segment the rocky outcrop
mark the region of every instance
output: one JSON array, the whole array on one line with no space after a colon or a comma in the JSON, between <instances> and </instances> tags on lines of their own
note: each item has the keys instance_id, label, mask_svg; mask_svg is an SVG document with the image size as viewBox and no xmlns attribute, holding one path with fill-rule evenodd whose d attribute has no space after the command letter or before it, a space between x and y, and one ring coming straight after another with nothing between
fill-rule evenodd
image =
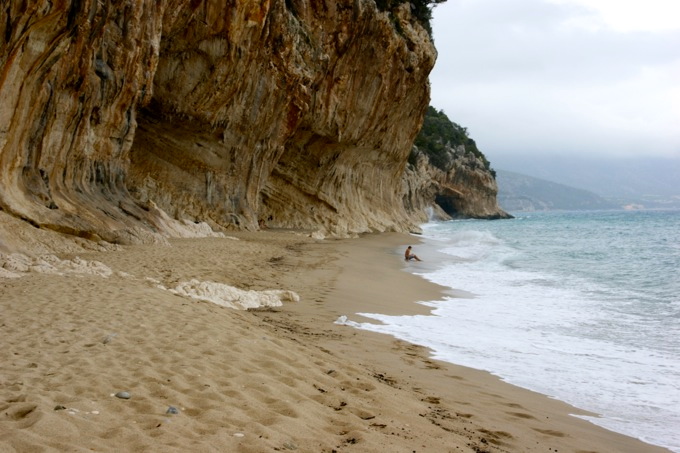
<instances>
[{"instance_id":1,"label":"rocky outcrop","mask_svg":"<svg viewBox=\"0 0 680 453\"><path fill-rule=\"evenodd\" d=\"M448 155L447 164L443 170L431 164L427 155L416 148L404 175L403 186L403 201L407 211L412 212L414 216L420 216L421 221L434 220L449 220L455 218L502 219L513 217L499 207L496 199L498 188L494 175L487 167L482 157L466 151L462 144L453 148L449 146L446 151Z\"/></svg>"},{"instance_id":2,"label":"rocky outcrop","mask_svg":"<svg viewBox=\"0 0 680 453\"><path fill-rule=\"evenodd\" d=\"M132 148L129 186L138 200L150 200L179 218L208 219L218 224L254 228L259 218L271 226L322 229L335 234L402 229L410 224L394 189L398 186L410 148L429 98L427 77L436 57L428 35L410 14L407 2L391 13L379 12L372 1L311 2L257 2L238 2L225 17L222 10L203 8L166 21L152 104L140 113L139 126Z\"/></svg>"},{"instance_id":3,"label":"rocky outcrop","mask_svg":"<svg viewBox=\"0 0 680 453\"><path fill-rule=\"evenodd\" d=\"M130 149L135 136L138 107L151 100L153 78L158 60L163 11L154 1L118 2L94 0L50 1L4 2L0 14L0 146L0 208L5 211L34 225L92 239L102 238L108 241L152 240L153 216L130 197L126 186Z\"/></svg>"},{"instance_id":4,"label":"rocky outcrop","mask_svg":"<svg viewBox=\"0 0 680 453\"><path fill-rule=\"evenodd\" d=\"M411 230L421 218L413 203L408 211L403 205L402 182L407 159L429 101L428 75L437 55L429 37L406 1L386 12L378 9L374 0L184 0L123 2L118 0L31 0L3 3L0 18L0 210L33 225L89 239L119 243L161 240L179 230L169 224L168 214L182 224L206 222L215 229L238 228L256 229L260 220L272 227L309 228L338 236L371 231Z\"/></svg>"}]
</instances>

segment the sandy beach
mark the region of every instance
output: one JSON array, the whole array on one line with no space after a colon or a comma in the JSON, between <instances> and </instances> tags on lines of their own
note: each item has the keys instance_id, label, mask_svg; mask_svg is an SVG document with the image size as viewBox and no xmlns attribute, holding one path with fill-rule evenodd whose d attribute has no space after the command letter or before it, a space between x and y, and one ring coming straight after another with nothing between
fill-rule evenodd
<instances>
[{"instance_id":1,"label":"sandy beach","mask_svg":"<svg viewBox=\"0 0 680 453\"><path fill-rule=\"evenodd\" d=\"M358 239L318 240L296 232L268 230L261 232L237 232L221 237L170 240L168 245L118 246L111 250L19 257L6 245L0 290L0 452L122 452L544 452L661 452L668 451L603 429L569 414L584 413L551 398L504 383L488 373L432 360L427 349L377 334L334 323L340 315L366 322L354 313L428 314L428 308L415 302L441 298L443 289L403 270L402 248L418 240L402 234L369 235ZM253 301L266 301L268 306L249 310L232 308L215 303L229 299L241 309Z\"/></svg>"}]
</instances>

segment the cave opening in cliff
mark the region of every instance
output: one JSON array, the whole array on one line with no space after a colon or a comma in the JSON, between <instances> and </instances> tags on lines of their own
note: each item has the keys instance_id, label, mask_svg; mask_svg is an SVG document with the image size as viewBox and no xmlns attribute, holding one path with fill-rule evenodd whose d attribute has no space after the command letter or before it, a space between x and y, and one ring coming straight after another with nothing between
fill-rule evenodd
<instances>
[{"instance_id":1,"label":"cave opening in cliff","mask_svg":"<svg viewBox=\"0 0 680 453\"><path fill-rule=\"evenodd\" d=\"M450 216L454 218L458 217L459 211L457 205L455 201L456 200L449 196L436 195L435 199L435 203L440 206L442 210Z\"/></svg>"}]
</instances>

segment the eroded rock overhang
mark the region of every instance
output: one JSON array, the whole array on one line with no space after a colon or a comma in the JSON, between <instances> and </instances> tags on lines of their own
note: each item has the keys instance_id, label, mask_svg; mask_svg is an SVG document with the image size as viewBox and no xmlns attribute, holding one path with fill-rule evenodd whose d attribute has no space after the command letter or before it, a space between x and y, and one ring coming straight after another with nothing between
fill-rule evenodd
<instances>
[{"instance_id":1,"label":"eroded rock overhang","mask_svg":"<svg viewBox=\"0 0 680 453\"><path fill-rule=\"evenodd\" d=\"M379 11L373 0L353 1L157 1L143 0L132 2L91 0L52 2L35 0L7 6L0 14L0 67L0 208L39 227L111 242L148 241L165 233L159 209L181 220L206 221L217 228L257 228L258 219L278 227L319 228L336 235L412 228L413 221L403 208L400 190L406 160L429 100L428 76L437 55L428 35L405 2L391 11Z\"/></svg>"}]
</instances>

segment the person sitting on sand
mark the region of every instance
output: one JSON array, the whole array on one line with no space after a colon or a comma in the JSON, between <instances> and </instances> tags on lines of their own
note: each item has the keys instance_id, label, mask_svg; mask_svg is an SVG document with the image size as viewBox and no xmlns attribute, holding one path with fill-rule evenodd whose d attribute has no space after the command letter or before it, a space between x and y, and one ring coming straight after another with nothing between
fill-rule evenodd
<instances>
[{"instance_id":1,"label":"person sitting on sand","mask_svg":"<svg viewBox=\"0 0 680 453\"><path fill-rule=\"evenodd\" d=\"M407 261L414 260L418 261L422 261L418 256L413 253L412 252L412 246L408 246L405 252L405 260Z\"/></svg>"}]
</instances>

